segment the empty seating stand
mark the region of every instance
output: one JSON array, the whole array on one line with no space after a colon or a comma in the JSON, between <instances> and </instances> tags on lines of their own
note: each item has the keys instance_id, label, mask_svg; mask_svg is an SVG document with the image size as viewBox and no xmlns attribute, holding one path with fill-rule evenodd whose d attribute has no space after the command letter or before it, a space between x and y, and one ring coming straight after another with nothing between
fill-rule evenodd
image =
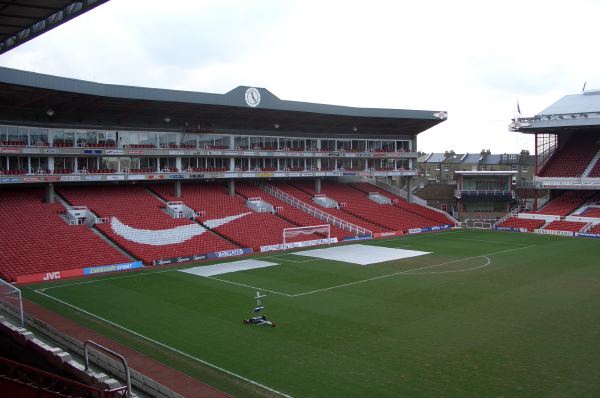
<instances>
[{"instance_id":1,"label":"empty seating stand","mask_svg":"<svg viewBox=\"0 0 600 398\"><path fill-rule=\"evenodd\" d=\"M104 234L137 258L148 264L157 259L179 257L237 248L237 246L213 234L209 231L189 237L184 240L178 239L181 228L185 231L201 229L199 225L187 219L175 219L163 210L164 203L139 186L119 186L105 187L62 187L59 192L73 205L86 206L98 216L110 219L114 217L121 223L134 230L128 237L116 232L115 227L121 225L108 223L97 226ZM159 244L149 244L133 239L142 233L140 231L146 231L150 234L163 230L164 235L177 243Z\"/></svg>"},{"instance_id":2,"label":"empty seating stand","mask_svg":"<svg viewBox=\"0 0 600 398\"><path fill-rule=\"evenodd\" d=\"M0 239L2 250L0 258L0 276L9 281L14 281L17 276L22 275L53 272L92 266L124 263L132 261L84 225L69 226L60 215L66 211L60 203L48 204L43 202L44 192L40 189L12 189L0 191L0 226ZM8 226L18 227L17 232Z\"/></svg>"},{"instance_id":3,"label":"empty seating stand","mask_svg":"<svg viewBox=\"0 0 600 398\"><path fill-rule=\"evenodd\" d=\"M406 232L411 229L432 227L452 223L441 214L418 205L409 203L386 192L379 190L370 184L360 185L343 184L334 182L323 182L322 187L322 192L336 201L347 203L340 210L344 213L350 214L357 218L363 219L374 225L380 226L383 230L400 231ZM377 192L381 195L393 200L394 204L379 204L369 199L368 192ZM310 189L306 184L302 189Z\"/></svg>"},{"instance_id":4,"label":"empty seating stand","mask_svg":"<svg viewBox=\"0 0 600 398\"><path fill-rule=\"evenodd\" d=\"M358 183L356 184L352 184L351 186L368 194L370 192L376 192L385 197L389 197L390 199L394 199L394 205L398 207L414 213L432 221L437 225L453 224L453 221L443 214L439 212L417 204L408 202L403 198L394 195L386 191L382 190L371 184L367 183Z\"/></svg>"},{"instance_id":5,"label":"empty seating stand","mask_svg":"<svg viewBox=\"0 0 600 398\"><path fill-rule=\"evenodd\" d=\"M309 183L304 184L294 183L294 185L279 182L272 184L277 188L298 199L313 206L318 207L313 201L312 199L315 194L311 187L309 187ZM322 211L343 220L369 230L375 233L378 232L388 232L390 229L374 224L362 218L358 218L352 214L345 212L340 209L332 208L321 208Z\"/></svg>"},{"instance_id":6,"label":"empty seating stand","mask_svg":"<svg viewBox=\"0 0 600 398\"><path fill-rule=\"evenodd\" d=\"M238 182L236 186L236 191L246 198L253 197L261 197L274 206L277 210L276 215L299 227L321 225L327 224L326 222L315 217L270 195L252 183L240 183ZM335 226L331 225L330 228L331 237L336 237L341 238L352 234Z\"/></svg>"},{"instance_id":7,"label":"empty seating stand","mask_svg":"<svg viewBox=\"0 0 600 398\"><path fill-rule=\"evenodd\" d=\"M575 134L560 149L556 151L548 161L539 174L542 177L578 177L582 176L584 172L600 148L597 142L598 137L587 134Z\"/></svg>"},{"instance_id":8,"label":"empty seating stand","mask_svg":"<svg viewBox=\"0 0 600 398\"><path fill-rule=\"evenodd\" d=\"M181 198L172 197L173 189L172 185L165 185L153 187L154 190L167 200L180 200L202 215L197 219L204 223L210 220L245 214L234 222L228 223L214 228L215 232L240 246L253 248L256 252L261 246L279 244L283 241L283 229L296 227L298 226L285 219L271 213L256 213L246 206L246 199L240 195L228 196L226 186L212 183L203 183L199 184L182 184L181 193ZM306 237L300 236L291 240L306 240ZM249 194L250 191L243 191ZM267 194L257 196L267 196Z\"/></svg>"},{"instance_id":9,"label":"empty seating stand","mask_svg":"<svg viewBox=\"0 0 600 398\"><path fill-rule=\"evenodd\" d=\"M534 230L542 227L546 222L542 220L528 219L524 219L515 217L511 217L497 225L500 227L520 229L523 229L530 232Z\"/></svg>"},{"instance_id":10,"label":"empty seating stand","mask_svg":"<svg viewBox=\"0 0 600 398\"><path fill-rule=\"evenodd\" d=\"M587 222L577 222L558 220L550 223L543 228L549 230L565 231L574 232L579 232L582 228L586 226Z\"/></svg>"},{"instance_id":11,"label":"empty seating stand","mask_svg":"<svg viewBox=\"0 0 600 398\"><path fill-rule=\"evenodd\" d=\"M593 192L587 191L567 191L560 196L552 200L541 209L531 213L540 214L564 216L568 215L586 202L593 194Z\"/></svg>"},{"instance_id":12,"label":"empty seating stand","mask_svg":"<svg viewBox=\"0 0 600 398\"><path fill-rule=\"evenodd\" d=\"M589 208L582 214L581 215L585 217L587 217L600 218L600 208L596 208L598 207L594 208Z\"/></svg>"}]
</instances>

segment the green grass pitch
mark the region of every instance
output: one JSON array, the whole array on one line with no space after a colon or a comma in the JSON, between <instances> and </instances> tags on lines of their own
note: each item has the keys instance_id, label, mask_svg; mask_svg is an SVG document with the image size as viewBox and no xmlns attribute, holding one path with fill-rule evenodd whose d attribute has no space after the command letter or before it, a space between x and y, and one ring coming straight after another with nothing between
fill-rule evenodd
<instances>
[{"instance_id":1,"label":"green grass pitch","mask_svg":"<svg viewBox=\"0 0 600 398\"><path fill-rule=\"evenodd\" d=\"M299 256L279 252L256 257L281 264L273 267L220 275L212 279L183 273L174 268L153 268L138 272L24 287L27 297L170 365L240 397L273 395L253 383L296 397L600 397L600 241L492 231L462 230L358 242L362 244L432 252L423 256L365 266ZM241 321L252 314L254 287L261 287L268 295L264 300L266 314L277 322L277 328L243 325Z\"/></svg>"}]
</instances>

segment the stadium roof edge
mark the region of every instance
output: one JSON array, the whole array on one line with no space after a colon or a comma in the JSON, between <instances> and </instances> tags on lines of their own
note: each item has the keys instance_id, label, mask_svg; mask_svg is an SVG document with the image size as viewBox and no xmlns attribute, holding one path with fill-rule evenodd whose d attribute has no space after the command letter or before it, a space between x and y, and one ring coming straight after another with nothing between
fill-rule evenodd
<instances>
[{"instance_id":1,"label":"stadium roof edge","mask_svg":"<svg viewBox=\"0 0 600 398\"><path fill-rule=\"evenodd\" d=\"M521 117L514 120L509 126L509 130L525 133L538 133L543 132L554 133L558 133L576 130L588 130L592 129L597 130L600 125L600 90L588 90L581 93L566 95L561 98L532 117Z\"/></svg>"},{"instance_id":2,"label":"stadium roof edge","mask_svg":"<svg viewBox=\"0 0 600 398\"><path fill-rule=\"evenodd\" d=\"M0 54L7 52L61 25L66 22L79 16L110 0L61 0L43 1L13 0L0 5Z\"/></svg>"},{"instance_id":3,"label":"stadium roof edge","mask_svg":"<svg viewBox=\"0 0 600 398\"><path fill-rule=\"evenodd\" d=\"M8 68L0 67L0 119L5 123L28 123L38 125L52 123L56 126L71 127L99 126L103 128L127 128L146 129L159 128L169 130L193 129L196 125L199 130L242 130L267 132L273 129L273 134L284 134L302 133L320 135L328 133L349 136L374 135L381 136L400 135L407 136L416 135L446 120L448 114L444 111L409 110L380 108L364 108L283 100L264 88L240 86L224 94L219 94L99 83ZM53 116L49 118L45 115L51 107Z\"/></svg>"},{"instance_id":4,"label":"stadium roof edge","mask_svg":"<svg viewBox=\"0 0 600 398\"><path fill-rule=\"evenodd\" d=\"M5 83L82 94L127 99L186 103L204 105L214 105L248 107L244 99L244 93L251 87L247 86L239 86L224 94L211 93L120 85L99 83L26 71L4 67L0 67L0 82ZM410 110L383 108L364 108L294 101L282 100L264 88L259 88L261 99L257 108L266 109L317 113L361 117L401 118L443 121L447 116L444 111ZM435 114L444 114L442 118Z\"/></svg>"}]
</instances>

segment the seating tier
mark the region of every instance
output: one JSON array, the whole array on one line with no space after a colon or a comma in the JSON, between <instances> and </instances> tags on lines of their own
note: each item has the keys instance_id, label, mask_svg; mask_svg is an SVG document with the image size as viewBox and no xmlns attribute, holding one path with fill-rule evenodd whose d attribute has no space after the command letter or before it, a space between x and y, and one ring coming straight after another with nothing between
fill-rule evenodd
<instances>
[{"instance_id":1,"label":"seating tier","mask_svg":"<svg viewBox=\"0 0 600 398\"><path fill-rule=\"evenodd\" d=\"M186 205L203 214L197 219L204 223L210 220L242 214L246 214L233 222L218 226L214 230L221 235L241 246L253 248L254 251L260 250L260 246L279 244L283 241L283 228L292 228L297 226L282 218L270 213L256 213L246 206L246 200L240 195L228 196L226 186L218 184L182 184L181 193L181 198L173 197L173 186L158 186L153 189L166 199L183 201ZM301 236L289 241L300 240L307 240Z\"/></svg>"},{"instance_id":2,"label":"seating tier","mask_svg":"<svg viewBox=\"0 0 600 398\"><path fill-rule=\"evenodd\" d=\"M559 221L554 221L545 226L544 229L549 230L565 231L578 232L588 223L582 222L574 222L570 221L558 220Z\"/></svg>"},{"instance_id":3,"label":"seating tier","mask_svg":"<svg viewBox=\"0 0 600 398\"><path fill-rule=\"evenodd\" d=\"M575 134L560 149L555 152L543 168L539 174L542 177L578 177L582 176L584 172L600 148L597 142L599 137L586 134Z\"/></svg>"},{"instance_id":4,"label":"seating tier","mask_svg":"<svg viewBox=\"0 0 600 398\"><path fill-rule=\"evenodd\" d=\"M600 218L600 208L593 208L591 207L587 209L586 210L581 216L587 217Z\"/></svg>"},{"instance_id":5,"label":"seating tier","mask_svg":"<svg viewBox=\"0 0 600 398\"><path fill-rule=\"evenodd\" d=\"M59 203L49 204L43 202L44 192L40 189L13 189L0 191L0 225L6 226L0 229L0 242L2 242L2 256L0 256L0 277L13 282L18 275L53 272L92 266L117 264L132 261L84 225L69 226L61 216L65 209Z\"/></svg>"},{"instance_id":6,"label":"seating tier","mask_svg":"<svg viewBox=\"0 0 600 398\"><path fill-rule=\"evenodd\" d=\"M403 198L399 197L381 189L380 189L373 185L368 183L359 183L355 184L352 184L352 186L368 194L370 192L377 192L381 195L395 200L394 205L401 208L431 220L436 223L440 223L441 225L454 223L447 217L441 213L423 206L413 203L409 203Z\"/></svg>"},{"instance_id":7,"label":"seating tier","mask_svg":"<svg viewBox=\"0 0 600 398\"><path fill-rule=\"evenodd\" d=\"M567 216L587 201L593 194L593 192L587 191L568 191L549 202L541 209L531 213L538 214L554 215L563 216Z\"/></svg>"},{"instance_id":8,"label":"seating tier","mask_svg":"<svg viewBox=\"0 0 600 398\"><path fill-rule=\"evenodd\" d=\"M541 220L526 219L511 217L497 225L500 227L515 228L522 228L528 231L532 231L536 229L541 228L545 223L545 221Z\"/></svg>"},{"instance_id":9,"label":"seating tier","mask_svg":"<svg viewBox=\"0 0 600 398\"><path fill-rule=\"evenodd\" d=\"M236 191L247 198L252 197L260 197L280 210L278 210L277 215L298 226L313 226L326 224L326 222L315 217L295 207L290 205L263 191L255 185L247 182L238 182L236 185ZM343 230L331 224L330 229L331 237L336 237L341 238L352 233Z\"/></svg>"},{"instance_id":10,"label":"seating tier","mask_svg":"<svg viewBox=\"0 0 600 398\"><path fill-rule=\"evenodd\" d=\"M440 225L448 224L451 222L440 214L428 209L427 210L435 213L438 220L431 219L423 215L421 211L422 207L414 204L410 204L386 192L378 190L370 184L367 186L345 184L327 181L322 183L321 192L339 203L344 202L348 205L340 210L361 219L366 220L372 224L394 231L406 231L416 228L425 228ZM368 192L374 192L376 191L381 195L390 199L394 199L394 205L376 203L368 198ZM308 184L302 187L305 191L311 188Z\"/></svg>"},{"instance_id":11,"label":"seating tier","mask_svg":"<svg viewBox=\"0 0 600 398\"><path fill-rule=\"evenodd\" d=\"M237 248L237 246L209 232L193 235L184 240L178 236L182 233L176 227L185 227L180 229L199 227L197 224L187 219L174 219L162 209L163 203L140 186L112 186L110 187L60 187L60 193L73 205L86 206L98 216L111 219L115 217L122 223L135 230L131 235L125 236L116 232L114 223L101 224L97 227L107 236L136 257L149 264L154 260L162 258L170 258ZM165 232L165 237L173 239L177 243L161 244L148 244L132 240L137 236L143 233L137 230L156 232L162 230L169 230L173 232Z\"/></svg>"},{"instance_id":12,"label":"seating tier","mask_svg":"<svg viewBox=\"0 0 600 398\"><path fill-rule=\"evenodd\" d=\"M295 197L300 200L313 206L318 208L320 207L313 202L314 191L310 188L308 183L303 184L298 182L293 184L279 182L272 184L277 188ZM375 233L378 232L388 232L390 229L374 224L366 220L344 211L340 209L332 208L319 208L324 212L348 222L369 230Z\"/></svg>"}]
</instances>

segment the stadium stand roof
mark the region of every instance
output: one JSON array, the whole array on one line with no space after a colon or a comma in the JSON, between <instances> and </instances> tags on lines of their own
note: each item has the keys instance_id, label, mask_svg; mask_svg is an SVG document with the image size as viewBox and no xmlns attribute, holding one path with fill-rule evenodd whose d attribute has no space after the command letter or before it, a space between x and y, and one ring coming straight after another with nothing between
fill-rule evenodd
<instances>
[{"instance_id":1,"label":"stadium stand roof","mask_svg":"<svg viewBox=\"0 0 600 398\"><path fill-rule=\"evenodd\" d=\"M596 112L600 111L600 90L583 92L582 94L570 95L565 96L539 113L539 115L568 114L574 114L584 112Z\"/></svg>"},{"instance_id":2,"label":"stadium stand roof","mask_svg":"<svg viewBox=\"0 0 600 398\"><path fill-rule=\"evenodd\" d=\"M266 89L257 88L259 103L250 105L245 98L251 87L241 86L225 94L218 94L105 84L47 75L7 68L0 68L0 122L11 123L15 122L48 126L127 129L159 129L163 131L197 131L204 132L228 130L240 130L278 135L290 135L297 133L320 135L325 133L352 137L402 135L416 135L445 120L448 113L435 111L370 108L360 108L281 100Z\"/></svg>"},{"instance_id":3,"label":"stadium stand roof","mask_svg":"<svg viewBox=\"0 0 600 398\"><path fill-rule=\"evenodd\" d=\"M110 0L81 0L77 1L57 0L11 0L9 1L0 1L0 54L4 53L92 9Z\"/></svg>"},{"instance_id":4,"label":"stadium stand roof","mask_svg":"<svg viewBox=\"0 0 600 398\"><path fill-rule=\"evenodd\" d=\"M588 90L580 94L566 95L533 117L525 117L514 120L509 126L509 130L525 133L560 133L572 131L591 130L597 131L600 126L600 90Z\"/></svg>"}]
</instances>

